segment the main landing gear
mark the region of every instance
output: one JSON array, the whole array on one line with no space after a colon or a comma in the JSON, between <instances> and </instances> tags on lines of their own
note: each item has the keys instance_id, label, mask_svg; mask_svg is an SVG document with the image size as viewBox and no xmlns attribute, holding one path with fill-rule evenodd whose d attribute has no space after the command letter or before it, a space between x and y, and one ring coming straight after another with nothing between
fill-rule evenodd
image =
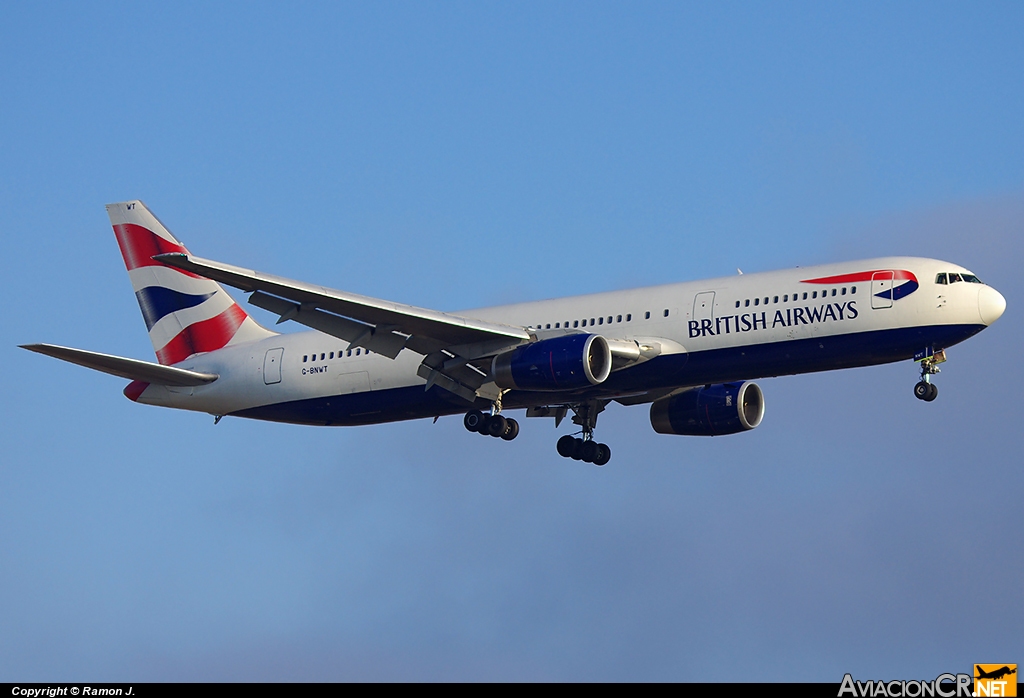
<instances>
[{"instance_id":1,"label":"main landing gear","mask_svg":"<svg viewBox=\"0 0 1024 698\"><path fill-rule=\"evenodd\" d=\"M611 458L611 449L605 444L599 443L594 440L593 433L596 426L597 416L604 408L604 403L600 401L592 401L587 403L569 406L574 412L573 422L582 427L582 438L566 435L562 436L557 443L557 452L563 457L590 463L599 466L607 464Z\"/></svg>"},{"instance_id":2,"label":"main landing gear","mask_svg":"<svg viewBox=\"0 0 1024 698\"><path fill-rule=\"evenodd\" d=\"M931 376L939 373L938 364L946 361L944 350L940 350L920 360L921 368L921 379L914 387L914 396L920 400L928 402L934 401L938 395L938 389L936 385L931 382Z\"/></svg>"},{"instance_id":3,"label":"main landing gear","mask_svg":"<svg viewBox=\"0 0 1024 698\"><path fill-rule=\"evenodd\" d=\"M563 457L590 463L598 466L602 466L609 462L611 457L611 449L605 444L595 442L592 438L588 439L574 437L570 435L564 435L557 441L557 452Z\"/></svg>"},{"instance_id":4,"label":"main landing gear","mask_svg":"<svg viewBox=\"0 0 1024 698\"><path fill-rule=\"evenodd\" d=\"M469 431L491 436L508 441L515 439L519 433L519 424L515 419L503 417L499 414L486 414L474 409L468 412L464 418L464 426Z\"/></svg>"}]
</instances>

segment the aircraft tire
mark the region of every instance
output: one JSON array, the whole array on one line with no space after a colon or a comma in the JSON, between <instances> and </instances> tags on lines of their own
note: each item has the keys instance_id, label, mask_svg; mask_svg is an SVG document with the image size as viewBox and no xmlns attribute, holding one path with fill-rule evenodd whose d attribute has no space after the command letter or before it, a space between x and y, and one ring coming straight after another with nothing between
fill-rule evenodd
<instances>
[{"instance_id":1,"label":"aircraft tire","mask_svg":"<svg viewBox=\"0 0 1024 698\"><path fill-rule=\"evenodd\" d=\"M588 463L595 463L600 450L598 444L592 440L584 441L581 451L581 460Z\"/></svg>"},{"instance_id":2,"label":"aircraft tire","mask_svg":"<svg viewBox=\"0 0 1024 698\"><path fill-rule=\"evenodd\" d=\"M927 395L923 399L928 402L934 401L938 395L938 389L937 385L933 384L929 384L929 391Z\"/></svg>"},{"instance_id":3,"label":"aircraft tire","mask_svg":"<svg viewBox=\"0 0 1024 698\"><path fill-rule=\"evenodd\" d=\"M577 461L582 460L583 450L583 440L579 438L573 438L573 450L570 456L570 458Z\"/></svg>"},{"instance_id":4,"label":"aircraft tire","mask_svg":"<svg viewBox=\"0 0 1024 698\"><path fill-rule=\"evenodd\" d=\"M611 458L611 449L605 444L598 444L598 454L593 462L597 466L602 466L608 463Z\"/></svg>"},{"instance_id":5,"label":"aircraft tire","mask_svg":"<svg viewBox=\"0 0 1024 698\"><path fill-rule=\"evenodd\" d=\"M571 458L576 446L576 439L569 435L564 435L557 441L556 448L559 455L565 458Z\"/></svg>"},{"instance_id":6,"label":"aircraft tire","mask_svg":"<svg viewBox=\"0 0 1024 698\"><path fill-rule=\"evenodd\" d=\"M483 413L478 410L471 410L464 416L464 425L467 430L471 432L479 432L481 423L484 417Z\"/></svg>"},{"instance_id":7,"label":"aircraft tire","mask_svg":"<svg viewBox=\"0 0 1024 698\"><path fill-rule=\"evenodd\" d=\"M488 425L487 433L493 437L502 437L507 428L507 419L499 415L491 415Z\"/></svg>"},{"instance_id":8,"label":"aircraft tire","mask_svg":"<svg viewBox=\"0 0 1024 698\"><path fill-rule=\"evenodd\" d=\"M519 425L516 419L510 418L506 418L506 428L501 437L503 440L510 441L514 440L519 434Z\"/></svg>"},{"instance_id":9,"label":"aircraft tire","mask_svg":"<svg viewBox=\"0 0 1024 698\"><path fill-rule=\"evenodd\" d=\"M928 401L931 392L930 388L930 384L924 381L919 381L914 388L914 395L920 400Z\"/></svg>"}]
</instances>

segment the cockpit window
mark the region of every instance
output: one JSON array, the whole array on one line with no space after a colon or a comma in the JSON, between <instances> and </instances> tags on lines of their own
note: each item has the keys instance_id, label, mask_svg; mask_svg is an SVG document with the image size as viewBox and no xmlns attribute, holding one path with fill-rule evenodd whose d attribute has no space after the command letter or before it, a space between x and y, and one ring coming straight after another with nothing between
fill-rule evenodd
<instances>
[{"instance_id":1,"label":"cockpit window","mask_svg":"<svg viewBox=\"0 0 1024 698\"><path fill-rule=\"evenodd\" d=\"M965 282L982 284L983 282L974 275L970 274L962 274L961 276Z\"/></svg>"},{"instance_id":2,"label":"cockpit window","mask_svg":"<svg viewBox=\"0 0 1024 698\"><path fill-rule=\"evenodd\" d=\"M956 282L960 282L962 280L959 274L957 273L951 273L947 276L949 276L949 283L951 284Z\"/></svg>"},{"instance_id":3,"label":"cockpit window","mask_svg":"<svg viewBox=\"0 0 1024 698\"><path fill-rule=\"evenodd\" d=\"M936 277L936 284L945 285L947 284L947 277L946 273L939 273Z\"/></svg>"}]
</instances>

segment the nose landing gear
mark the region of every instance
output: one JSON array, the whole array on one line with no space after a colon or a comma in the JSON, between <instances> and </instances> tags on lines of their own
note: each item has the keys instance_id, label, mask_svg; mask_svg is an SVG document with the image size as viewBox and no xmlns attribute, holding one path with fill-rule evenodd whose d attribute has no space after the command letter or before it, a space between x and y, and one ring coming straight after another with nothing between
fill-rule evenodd
<instances>
[{"instance_id":1,"label":"nose landing gear","mask_svg":"<svg viewBox=\"0 0 1024 698\"><path fill-rule=\"evenodd\" d=\"M918 359L921 365L921 379L914 387L914 393L915 397L922 401L929 402L934 401L938 395L938 389L936 385L931 382L931 376L941 372L937 365L946 361L944 350L940 350L932 353L925 352L923 358Z\"/></svg>"}]
</instances>

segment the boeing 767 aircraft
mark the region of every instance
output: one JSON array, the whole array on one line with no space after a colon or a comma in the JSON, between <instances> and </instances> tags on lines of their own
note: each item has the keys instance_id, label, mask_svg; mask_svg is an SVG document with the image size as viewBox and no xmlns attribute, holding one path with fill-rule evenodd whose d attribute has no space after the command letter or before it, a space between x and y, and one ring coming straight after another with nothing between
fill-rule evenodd
<instances>
[{"instance_id":1,"label":"boeing 767 aircraft","mask_svg":"<svg viewBox=\"0 0 1024 698\"><path fill-rule=\"evenodd\" d=\"M312 425L359 425L462 414L467 430L512 441L521 427L506 412L525 408L527 417L554 417L556 428L570 411L579 436L563 435L556 444L559 455L604 466L612 456L609 447L593 439L598 416L612 399L624 405L649 404L652 428L663 435L725 435L757 428L764 414L764 394L751 379L914 360L921 366L915 397L932 402L939 392L932 379L948 348L967 339L999 319L1005 308L1004 297L962 266L932 259L890 257L477 309L450 313L410 306L287 279L193 256L139 200L106 206L159 363L45 344L24 345L27 349L131 380L123 393L135 402L230 416ZM249 303L311 330L282 335L260 325L224 291L222 283L249 293Z\"/></svg>"}]
</instances>

